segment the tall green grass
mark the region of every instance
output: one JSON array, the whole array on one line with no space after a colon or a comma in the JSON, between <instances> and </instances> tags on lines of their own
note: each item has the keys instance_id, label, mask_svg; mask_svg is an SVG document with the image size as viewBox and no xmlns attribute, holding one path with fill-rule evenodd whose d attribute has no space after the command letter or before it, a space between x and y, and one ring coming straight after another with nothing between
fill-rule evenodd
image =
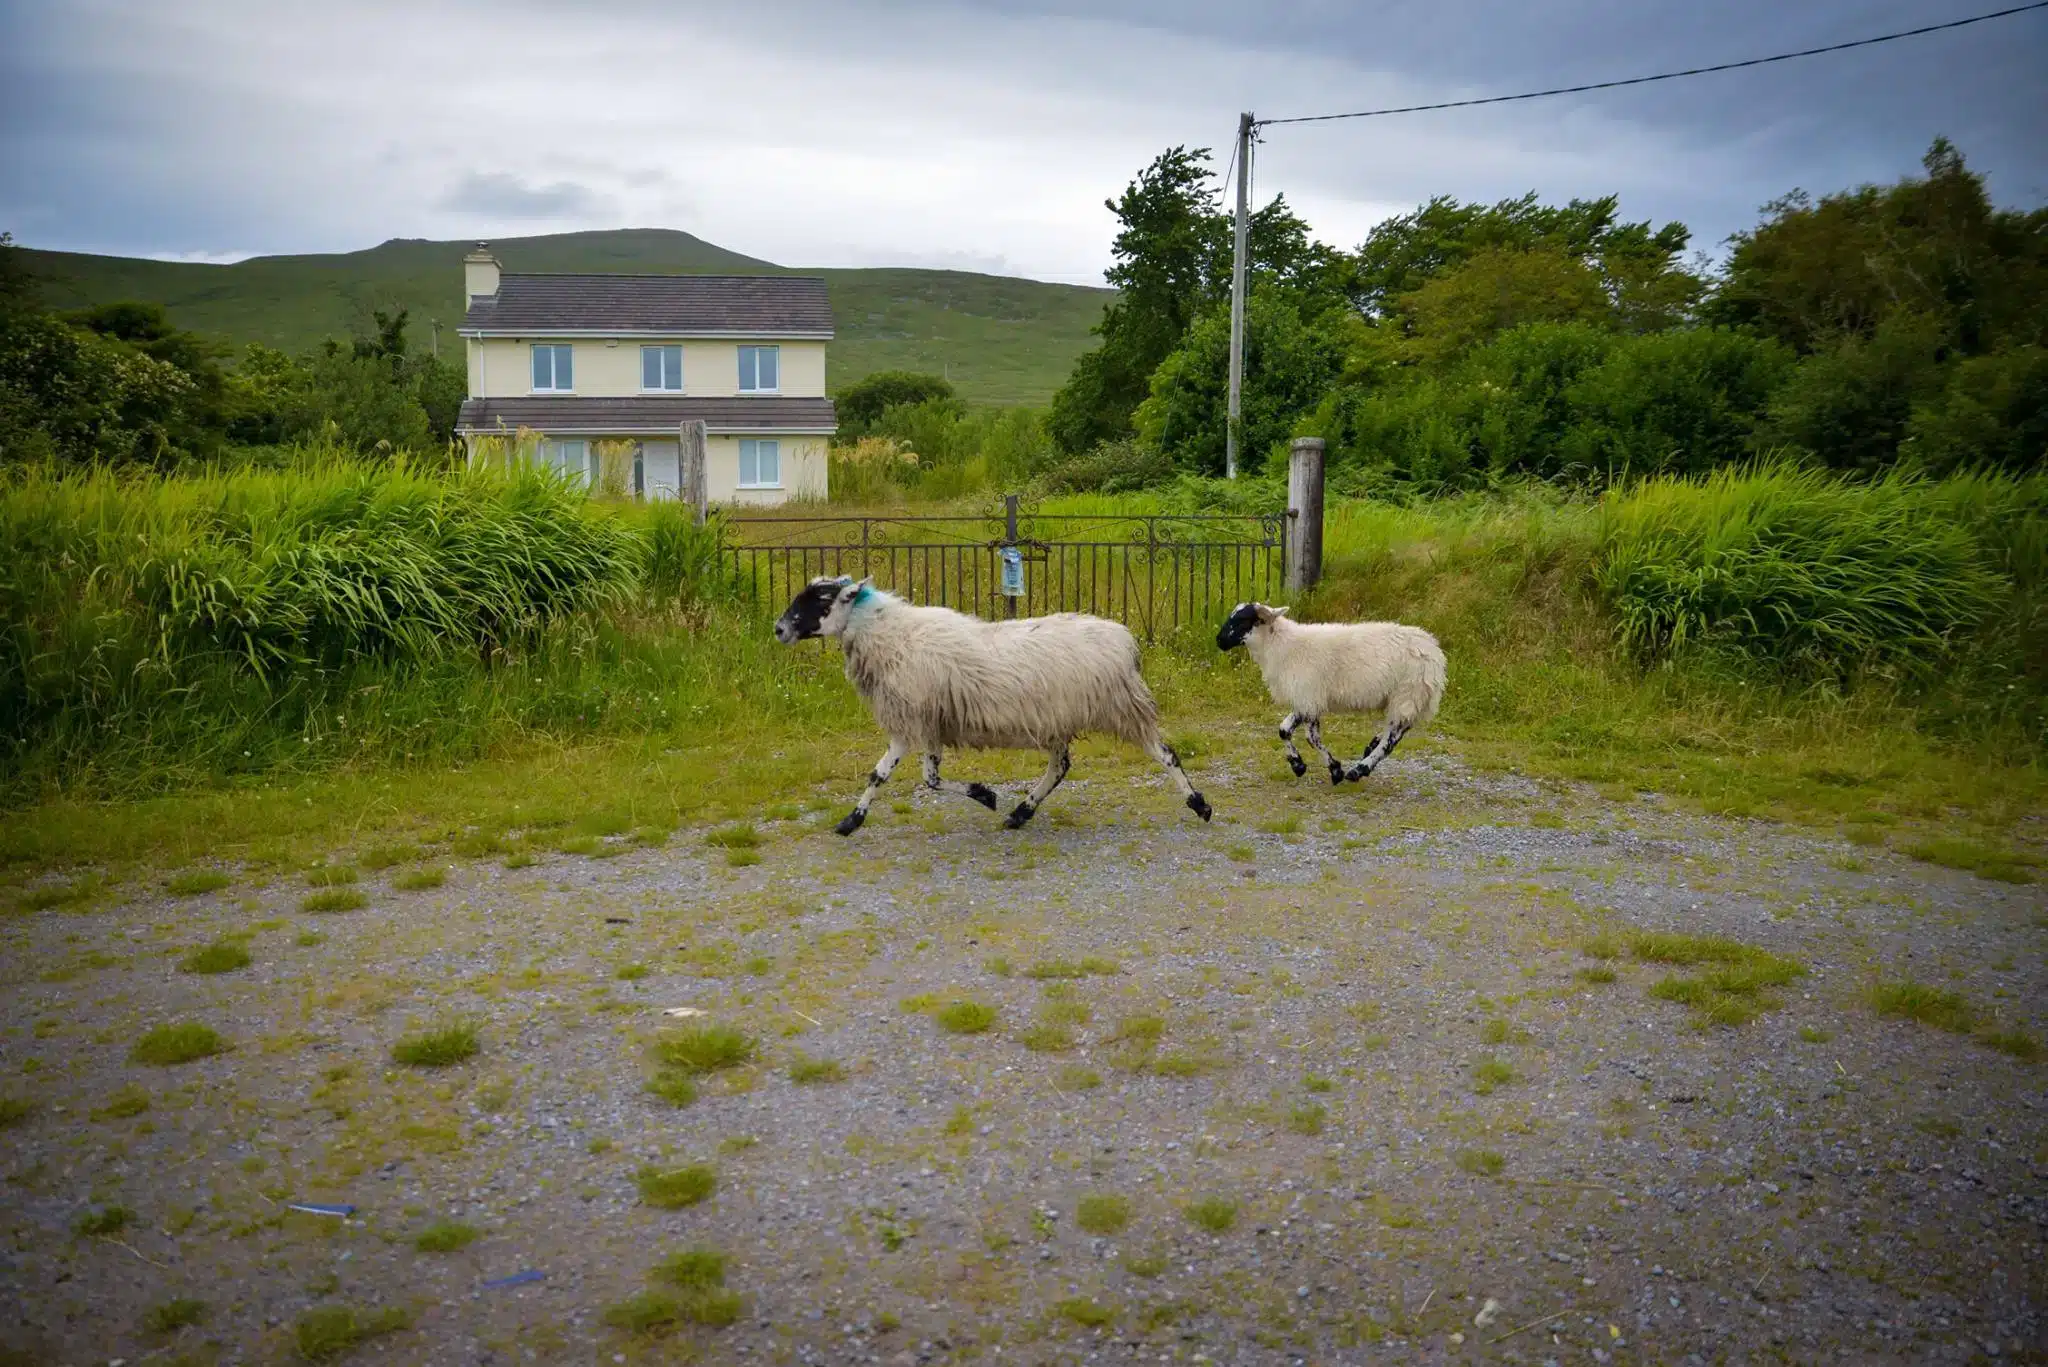
<instances>
[{"instance_id":1,"label":"tall green grass","mask_svg":"<svg viewBox=\"0 0 2048 1367\"><path fill-rule=\"evenodd\" d=\"M605 503L533 471L437 473L333 461L307 468L194 477L14 474L0 488L0 801L158 791L236 776L469 760L516 741L644 734L688 739L804 724L860 728L832 650L778 647L763 628L781 602L747 606L732 595L719 555L719 527L697 528L680 506ZM1430 627L1453 660L1446 725L1542 748L1563 771L1596 781L1661 765L1674 789L1712 793L1718 755L1852 725L1873 732L1926 725L2024 764L2048 734L2048 480L1982 476L1854 484L1800 471L1766 469L1690 481L1658 478L1592 501L1535 485L1406 504L1338 500L1325 518L1326 582L1296 607L1304 618L1396 617ZM1278 486L1252 481L1222 489L1195 482L1134 495L1060 495L1027 504L1024 532L1058 540L1049 516L1114 519L1217 509L1274 512ZM1255 683L1216 651L1200 604L1146 664L1162 689L1239 709ZM993 520L984 495L959 510ZM1803 781L1788 765L1780 792Z\"/></svg>"},{"instance_id":2,"label":"tall green grass","mask_svg":"<svg viewBox=\"0 0 2048 1367\"><path fill-rule=\"evenodd\" d=\"M1660 658L1700 649L1730 652L1786 678L1841 677L1872 666L1925 676L1939 673L2005 609L2016 590L2041 580L2041 528L2048 523L2048 479L2020 481L1974 477L1938 483L1897 475L1854 485L1809 469L1781 467L1747 471L1723 470L1696 482L1661 480L1641 484L1602 503L1595 583L1615 614L1619 639L1641 658Z\"/></svg>"}]
</instances>

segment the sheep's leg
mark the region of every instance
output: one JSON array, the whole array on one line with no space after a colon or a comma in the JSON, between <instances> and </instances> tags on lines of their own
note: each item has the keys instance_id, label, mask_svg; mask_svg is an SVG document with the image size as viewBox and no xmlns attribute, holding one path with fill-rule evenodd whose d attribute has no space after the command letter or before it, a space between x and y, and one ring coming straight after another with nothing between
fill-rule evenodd
<instances>
[{"instance_id":1,"label":"sheep's leg","mask_svg":"<svg viewBox=\"0 0 2048 1367\"><path fill-rule=\"evenodd\" d=\"M1296 713L1290 712L1281 721L1278 732L1285 745L1286 758L1292 771L1297 778L1306 773L1306 765L1293 742L1293 733L1300 719Z\"/></svg>"},{"instance_id":2,"label":"sheep's leg","mask_svg":"<svg viewBox=\"0 0 2048 1367\"><path fill-rule=\"evenodd\" d=\"M1362 758L1346 771L1345 777L1354 781L1370 775L1390 754L1409 729L1408 724L1396 721L1390 724L1384 736L1375 736Z\"/></svg>"},{"instance_id":3,"label":"sheep's leg","mask_svg":"<svg viewBox=\"0 0 2048 1367\"><path fill-rule=\"evenodd\" d=\"M869 809L880 787L886 783L894 769L911 747L892 737L887 750L870 775L868 783L853 809L835 828L838 834L849 837L864 823Z\"/></svg>"},{"instance_id":4,"label":"sheep's leg","mask_svg":"<svg viewBox=\"0 0 2048 1367\"><path fill-rule=\"evenodd\" d=\"M1307 725L1307 734L1309 742L1325 760L1332 785L1336 786L1341 784L1345 777L1345 767L1324 744L1321 735L1319 718L1309 718Z\"/></svg>"},{"instance_id":5,"label":"sheep's leg","mask_svg":"<svg viewBox=\"0 0 2048 1367\"><path fill-rule=\"evenodd\" d=\"M954 780L943 780L940 776L940 751L927 751L923 757L923 785L932 791L953 793L967 797L992 811L997 807L997 795L993 790L978 782L962 782Z\"/></svg>"},{"instance_id":6,"label":"sheep's leg","mask_svg":"<svg viewBox=\"0 0 2048 1367\"><path fill-rule=\"evenodd\" d=\"M1050 759L1047 772L1006 819L1006 827L1013 829L1021 828L1064 779L1070 767L1069 747L1062 745L1049 752Z\"/></svg>"},{"instance_id":7,"label":"sheep's leg","mask_svg":"<svg viewBox=\"0 0 2048 1367\"><path fill-rule=\"evenodd\" d=\"M1186 805L1205 821L1210 821L1213 810L1210 805L1187 777L1174 750L1154 736L1145 742L1145 748L1149 754L1168 769L1182 793Z\"/></svg>"}]
</instances>

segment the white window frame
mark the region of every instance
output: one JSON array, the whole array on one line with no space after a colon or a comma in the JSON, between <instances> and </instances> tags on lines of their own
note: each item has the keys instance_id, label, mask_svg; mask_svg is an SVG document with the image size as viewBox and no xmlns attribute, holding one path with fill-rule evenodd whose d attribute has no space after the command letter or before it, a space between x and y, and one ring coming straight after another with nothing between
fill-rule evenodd
<instances>
[{"instance_id":1,"label":"white window frame","mask_svg":"<svg viewBox=\"0 0 2048 1367\"><path fill-rule=\"evenodd\" d=\"M779 345L742 345L737 348L739 392L743 394L779 394L780 366ZM760 353L766 352L773 357L774 383L767 386L759 386ZM753 362L750 373L749 360Z\"/></svg>"},{"instance_id":2,"label":"white window frame","mask_svg":"<svg viewBox=\"0 0 2048 1367\"><path fill-rule=\"evenodd\" d=\"M574 346L568 343L533 343L530 349L529 376L532 383L531 393L574 393ZM538 384L538 356L544 349L550 354L549 377L550 382L546 387ZM569 383L565 385L555 383L561 369L560 360L561 353L567 353L569 360Z\"/></svg>"},{"instance_id":3,"label":"white window frame","mask_svg":"<svg viewBox=\"0 0 2048 1367\"><path fill-rule=\"evenodd\" d=\"M740 439L736 488L743 490L779 490L783 488L780 476L779 439ZM773 465L773 478L767 482L760 479L760 460L764 448ZM750 455L754 466L754 480L749 483L747 476Z\"/></svg>"},{"instance_id":4,"label":"white window frame","mask_svg":"<svg viewBox=\"0 0 2048 1367\"><path fill-rule=\"evenodd\" d=\"M542 461L547 468L565 475L573 475L582 487L595 488L596 472L593 466L595 457L593 444L584 438L557 439L543 439L541 450Z\"/></svg>"},{"instance_id":5,"label":"white window frame","mask_svg":"<svg viewBox=\"0 0 2048 1367\"><path fill-rule=\"evenodd\" d=\"M679 344L649 344L641 346L641 392L653 394L667 393L671 394L683 392L683 347ZM646 382L649 353L657 353L662 357L657 367L661 383L650 387ZM668 355L673 351L675 366L673 376L668 373Z\"/></svg>"}]
</instances>

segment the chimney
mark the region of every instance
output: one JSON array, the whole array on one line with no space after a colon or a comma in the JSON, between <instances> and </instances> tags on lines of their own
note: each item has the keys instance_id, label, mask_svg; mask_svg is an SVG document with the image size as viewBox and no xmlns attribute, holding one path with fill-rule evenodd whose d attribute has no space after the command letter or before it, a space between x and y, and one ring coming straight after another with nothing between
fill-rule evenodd
<instances>
[{"instance_id":1,"label":"chimney","mask_svg":"<svg viewBox=\"0 0 2048 1367\"><path fill-rule=\"evenodd\" d=\"M490 252L486 242L478 242L475 249L464 257L465 294L468 300L495 296L499 290L500 264Z\"/></svg>"}]
</instances>

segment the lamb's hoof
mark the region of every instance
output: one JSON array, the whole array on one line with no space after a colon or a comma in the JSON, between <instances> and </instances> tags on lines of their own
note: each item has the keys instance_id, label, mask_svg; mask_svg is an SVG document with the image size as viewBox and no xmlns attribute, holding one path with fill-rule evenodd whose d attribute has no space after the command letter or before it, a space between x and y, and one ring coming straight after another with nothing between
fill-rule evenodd
<instances>
[{"instance_id":1,"label":"lamb's hoof","mask_svg":"<svg viewBox=\"0 0 2048 1367\"><path fill-rule=\"evenodd\" d=\"M998 799L996 792L986 786L977 782L970 784L967 790L967 797L992 811L996 810Z\"/></svg>"},{"instance_id":2,"label":"lamb's hoof","mask_svg":"<svg viewBox=\"0 0 2048 1367\"><path fill-rule=\"evenodd\" d=\"M1329 762L1328 769L1330 780L1333 786L1340 786L1345 780L1346 775L1342 765L1333 760Z\"/></svg>"},{"instance_id":3,"label":"lamb's hoof","mask_svg":"<svg viewBox=\"0 0 2048 1367\"><path fill-rule=\"evenodd\" d=\"M1189 795L1186 800L1186 805L1206 822L1211 820L1213 809L1203 796L1198 792Z\"/></svg>"},{"instance_id":4,"label":"lamb's hoof","mask_svg":"<svg viewBox=\"0 0 2048 1367\"><path fill-rule=\"evenodd\" d=\"M835 828L836 832L842 836L849 836L861 827L865 819L865 814L857 810L849 813Z\"/></svg>"},{"instance_id":5,"label":"lamb's hoof","mask_svg":"<svg viewBox=\"0 0 2048 1367\"><path fill-rule=\"evenodd\" d=\"M1287 759L1292 772L1297 778L1303 776L1307 770L1306 762L1297 755L1289 755Z\"/></svg>"},{"instance_id":6,"label":"lamb's hoof","mask_svg":"<svg viewBox=\"0 0 2048 1367\"><path fill-rule=\"evenodd\" d=\"M1010 829L1018 829L1027 824L1035 813L1035 809L1028 803L1020 803L1008 816L1005 821L1005 828Z\"/></svg>"},{"instance_id":7,"label":"lamb's hoof","mask_svg":"<svg viewBox=\"0 0 2048 1367\"><path fill-rule=\"evenodd\" d=\"M1372 770L1361 763L1353 765L1346 771L1345 778L1351 781L1359 781L1371 774Z\"/></svg>"}]
</instances>

